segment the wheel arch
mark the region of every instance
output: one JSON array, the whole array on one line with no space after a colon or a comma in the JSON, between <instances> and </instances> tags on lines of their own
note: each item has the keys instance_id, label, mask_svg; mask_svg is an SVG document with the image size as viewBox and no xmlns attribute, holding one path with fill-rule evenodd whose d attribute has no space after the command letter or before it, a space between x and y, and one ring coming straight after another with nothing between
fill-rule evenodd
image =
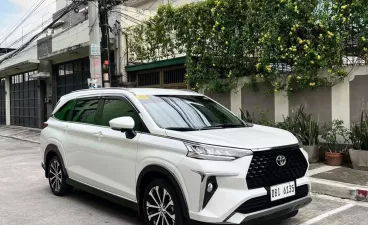
<instances>
[{"instance_id":1,"label":"wheel arch","mask_svg":"<svg viewBox=\"0 0 368 225\"><path fill-rule=\"evenodd\" d=\"M62 165L63 172L65 173L68 178L68 174L66 170L63 158L60 152L60 151L57 146L53 144L50 144L46 147L44 155L45 169L45 177L48 178L48 172L49 161L53 156L57 156L59 158Z\"/></svg>"},{"instance_id":2,"label":"wheel arch","mask_svg":"<svg viewBox=\"0 0 368 225\"><path fill-rule=\"evenodd\" d=\"M174 174L164 167L163 167L159 165L150 165L146 167L140 172L140 173L137 180L136 190L136 194L137 200L139 206L139 210L141 213L142 206L141 202L143 198L142 196L143 190L144 192L143 186L146 185L152 180L157 177L162 178L170 182L171 185L173 186L180 201L181 207L182 205L183 214L185 218L189 219L189 211L187 202L185 197L184 196L183 190Z\"/></svg>"}]
</instances>

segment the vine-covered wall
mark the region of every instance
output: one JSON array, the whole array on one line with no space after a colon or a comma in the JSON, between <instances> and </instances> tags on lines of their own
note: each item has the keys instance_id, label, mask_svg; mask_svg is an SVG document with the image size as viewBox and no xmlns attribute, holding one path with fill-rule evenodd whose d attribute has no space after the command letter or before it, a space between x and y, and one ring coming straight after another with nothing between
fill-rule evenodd
<instances>
[{"instance_id":1,"label":"vine-covered wall","mask_svg":"<svg viewBox=\"0 0 368 225\"><path fill-rule=\"evenodd\" d=\"M334 85L344 79L348 74L344 68L345 64L355 64L359 61L364 64L368 51L368 5L366 0L206 0L177 7L170 5L163 5L158 9L157 14L140 25L127 30L129 50L132 61L141 62L159 60L185 54L187 58L186 63L187 70L186 81L193 87L198 88L205 87L212 91L228 91L234 88L237 82L236 78L246 76L250 78L252 87L257 87L257 82L266 82L270 92L284 90L291 92L300 90ZM329 73L318 73L322 68Z\"/></svg>"}]
</instances>

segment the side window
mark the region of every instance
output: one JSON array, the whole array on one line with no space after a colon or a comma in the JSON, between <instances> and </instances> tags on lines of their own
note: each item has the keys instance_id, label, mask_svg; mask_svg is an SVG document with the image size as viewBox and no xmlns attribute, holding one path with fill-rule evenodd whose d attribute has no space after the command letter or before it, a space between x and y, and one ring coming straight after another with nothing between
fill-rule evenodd
<instances>
[{"instance_id":1,"label":"side window","mask_svg":"<svg viewBox=\"0 0 368 225\"><path fill-rule=\"evenodd\" d=\"M99 124L105 126L109 126L109 121L115 118L126 116L128 116L132 117L135 122L135 127L133 128L137 131L147 132L147 129L138 113L137 113L133 107L130 102L124 99L105 99L101 117L101 122L100 120Z\"/></svg>"},{"instance_id":2,"label":"side window","mask_svg":"<svg viewBox=\"0 0 368 225\"><path fill-rule=\"evenodd\" d=\"M74 103L74 100L70 100L61 107L59 109L54 115L55 118L62 121L68 121L72 112L73 107Z\"/></svg>"},{"instance_id":3,"label":"side window","mask_svg":"<svg viewBox=\"0 0 368 225\"><path fill-rule=\"evenodd\" d=\"M75 106L73 110L72 119L72 121L77 122L89 124L96 124L95 121L95 116L97 111L99 99L79 99L81 100L76 100L76 102Z\"/></svg>"}]
</instances>

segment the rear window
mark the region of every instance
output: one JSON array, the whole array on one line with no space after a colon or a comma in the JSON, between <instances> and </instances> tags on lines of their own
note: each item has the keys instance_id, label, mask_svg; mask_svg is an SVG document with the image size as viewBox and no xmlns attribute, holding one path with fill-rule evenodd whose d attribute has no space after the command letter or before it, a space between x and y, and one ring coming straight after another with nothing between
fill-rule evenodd
<instances>
[{"instance_id":1,"label":"rear window","mask_svg":"<svg viewBox=\"0 0 368 225\"><path fill-rule=\"evenodd\" d=\"M54 113L54 117L59 120L64 121L69 121L70 119L70 118L74 104L75 101L74 100L70 100L57 110L58 111Z\"/></svg>"}]
</instances>

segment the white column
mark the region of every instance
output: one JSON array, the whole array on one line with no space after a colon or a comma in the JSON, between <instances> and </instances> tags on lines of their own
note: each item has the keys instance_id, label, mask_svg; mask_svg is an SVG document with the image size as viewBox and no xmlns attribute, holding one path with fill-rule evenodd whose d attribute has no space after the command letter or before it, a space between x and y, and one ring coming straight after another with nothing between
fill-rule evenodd
<instances>
[{"instance_id":1,"label":"white column","mask_svg":"<svg viewBox=\"0 0 368 225\"><path fill-rule=\"evenodd\" d=\"M281 122L283 121L283 117L287 117L289 114L289 102L288 98L287 93L286 91L279 91L274 93L275 105L275 122Z\"/></svg>"},{"instance_id":2,"label":"white column","mask_svg":"<svg viewBox=\"0 0 368 225\"><path fill-rule=\"evenodd\" d=\"M6 91L5 100L6 116L6 125L10 125L11 122L10 117L11 116L10 111L10 76L7 76L5 79L5 93Z\"/></svg>"},{"instance_id":3,"label":"white column","mask_svg":"<svg viewBox=\"0 0 368 225\"><path fill-rule=\"evenodd\" d=\"M232 90L231 93L231 111L236 115L240 117L241 115L240 108L241 110L241 93L242 85L238 85L238 87L237 88Z\"/></svg>"},{"instance_id":4,"label":"white column","mask_svg":"<svg viewBox=\"0 0 368 225\"><path fill-rule=\"evenodd\" d=\"M127 72L125 67L127 66L128 58L128 53L127 38L126 34L122 33L123 32L119 30L119 44L120 48L119 52L120 58L119 67L120 65L120 71L122 75L122 82L125 83L128 81L128 77Z\"/></svg>"},{"instance_id":5,"label":"white column","mask_svg":"<svg viewBox=\"0 0 368 225\"><path fill-rule=\"evenodd\" d=\"M345 125L345 127L350 128L350 93L349 82L349 78L346 78L344 81L332 87L332 120L336 119L343 120Z\"/></svg>"}]
</instances>

